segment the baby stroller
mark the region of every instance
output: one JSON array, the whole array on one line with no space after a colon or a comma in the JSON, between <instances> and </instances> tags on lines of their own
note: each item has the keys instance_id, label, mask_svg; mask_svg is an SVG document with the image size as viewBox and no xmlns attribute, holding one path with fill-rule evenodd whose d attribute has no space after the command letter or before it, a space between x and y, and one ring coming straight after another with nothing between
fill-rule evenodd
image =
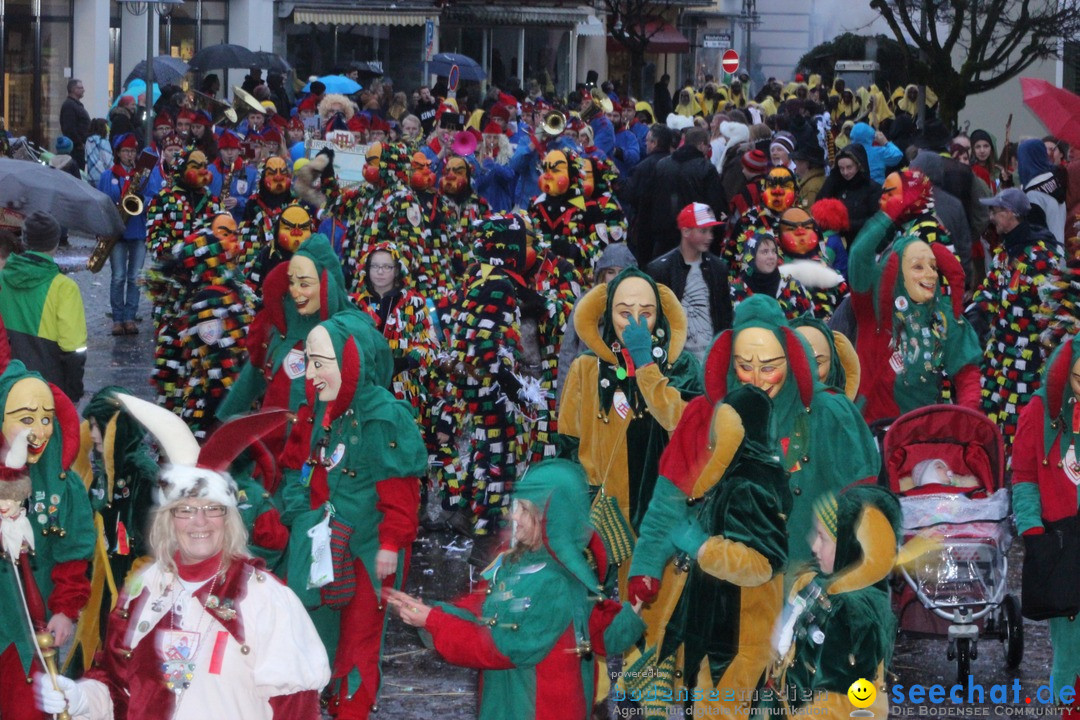
<instances>
[{"instance_id":1,"label":"baby stroller","mask_svg":"<svg viewBox=\"0 0 1080 720\"><path fill-rule=\"evenodd\" d=\"M935 405L914 410L897 419L884 436L883 469L890 489L900 497L905 541L918 534L938 540L941 546L900 571L894 579L893 605L901 631L924 636L946 636L948 640L947 659L956 660L958 682L967 685L971 661L977 657L979 636L993 637L1004 643L1007 668L1016 669L1022 660L1023 641L1020 605L1016 596L1007 593L1007 553L1012 538L1009 492L1004 486L1004 456L1002 438L996 425L981 413L959 406Z\"/></svg>"}]
</instances>

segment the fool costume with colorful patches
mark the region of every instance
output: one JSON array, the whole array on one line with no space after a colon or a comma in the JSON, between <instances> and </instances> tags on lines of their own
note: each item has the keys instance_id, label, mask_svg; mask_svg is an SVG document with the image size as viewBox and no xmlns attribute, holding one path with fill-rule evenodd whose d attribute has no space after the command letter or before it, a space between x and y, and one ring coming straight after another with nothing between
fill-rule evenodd
<instances>
[{"instance_id":1,"label":"fool costume with colorful patches","mask_svg":"<svg viewBox=\"0 0 1080 720\"><path fill-rule=\"evenodd\" d=\"M1066 525L1076 521L1080 506L1078 487L1080 481L1080 393L1080 336L1069 336L1057 349L1044 368L1042 385L1021 412L1012 457L1013 484L1012 499L1018 533L1025 536L1053 532L1055 524ZM1053 649L1052 674L1058 686L1080 685L1080 619L1066 617L1049 618L1050 636ZM1080 709L1074 704L1070 707L1074 718Z\"/></svg>"},{"instance_id":2,"label":"fool costume with colorful patches","mask_svg":"<svg viewBox=\"0 0 1080 720\"><path fill-rule=\"evenodd\" d=\"M1038 314L1040 303L1038 289L1058 276L1058 260L1053 248L1053 236L1044 229L1032 228L1026 237L1018 238L1020 242L1009 242L1009 236L995 249L985 278L974 295L974 303L989 321L990 331L982 357L982 410L1001 427L1007 457L1011 455L1012 441L1016 433L1019 412L1039 386L1039 378L1044 358L1039 336L1044 329ZM1025 221L1015 232L1028 225Z\"/></svg>"},{"instance_id":3,"label":"fool costume with colorful patches","mask_svg":"<svg viewBox=\"0 0 1080 720\"><path fill-rule=\"evenodd\" d=\"M39 680L35 689L44 709L54 712L66 703L77 720L108 720L131 717L188 720L205 717L208 707L231 716L265 720L316 720L320 717L318 694L330 677L326 653L297 596L247 553L237 506L237 486L224 467L254 439L281 426L288 418L283 410L244 417L225 425L201 448L179 418L163 409L128 395L118 396L126 409L155 434L168 462L159 476L152 532L154 561L129 579L110 618L105 643L81 682L61 679L59 693Z\"/></svg>"},{"instance_id":4,"label":"fool costume with colorful patches","mask_svg":"<svg viewBox=\"0 0 1080 720\"><path fill-rule=\"evenodd\" d=\"M597 243L588 249L588 266L591 271L608 243L626 242L628 230L626 214L616 198L612 186L619 176L613 165L608 161L590 157L582 159L583 193L586 201L584 219L588 234L596 238Z\"/></svg>"},{"instance_id":5,"label":"fool costume with colorful patches","mask_svg":"<svg viewBox=\"0 0 1080 720\"><path fill-rule=\"evenodd\" d=\"M826 259L824 245L819 238L819 230L815 220L805 209L793 207L785 211L781 216L778 228L778 251L782 261L779 270L784 277L797 279L812 300L814 317L828 320L839 304L850 292L843 275L836 271Z\"/></svg>"},{"instance_id":6,"label":"fool costume with colorful patches","mask_svg":"<svg viewBox=\"0 0 1080 720\"><path fill-rule=\"evenodd\" d=\"M793 172L786 168L773 168L760 179L760 202L746 212L732 218L729 223L720 255L727 262L733 281L745 268L746 242L762 231L777 233L780 218L783 212L794 205L798 196L798 182Z\"/></svg>"},{"instance_id":7,"label":"fool costume with colorful patches","mask_svg":"<svg viewBox=\"0 0 1080 720\"><path fill-rule=\"evenodd\" d=\"M745 239L743 246L745 252L741 265L742 269L730 285L732 307L734 308L754 294L777 299L786 317L790 320L813 312L813 301L808 292L795 277L785 276L780 270L776 238L772 232L762 230Z\"/></svg>"},{"instance_id":8,"label":"fool costume with colorful patches","mask_svg":"<svg viewBox=\"0 0 1080 720\"><path fill-rule=\"evenodd\" d=\"M165 269L174 259L186 237L209 228L219 210L216 198L212 197L207 188L212 176L206 168L206 158L200 150L184 150L171 177L171 185L162 189L151 201L147 209L147 233L148 251L152 266L148 288L153 296L153 314L155 325L155 371L150 382L156 389L159 403L170 409L178 406L183 378L182 363L181 317L183 309L183 286L169 279Z\"/></svg>"},{"instance_id":9,"label":"fool costume with colorful patches","mask_svg":"<svg viewBox=\"0 0 1080 720\"><path fill-rule=\"evenodd\" d=\"M424 152L417 152L412 155L409 187L418 204L422 220L419 229L422 235L422 242L411 247L411 263L416 280L416 287L422 289L424 295L436 298L446 295L454 289L465 267L457 241L458 237L455 219L446 198L436 188L437 175L431 170L432 162ZM369 237L371 243L378 242L380 237L373 235ZM366 255L371 245L367 245L360 252Z\"/></svg>"},{"instance_id":10,"label":"fool costume with colorful patches","mask_svg":"<svg viewBox=\"0 0 1080 720\"><path fill-rule=\"evenodd\" d=\"M316 229L314 219L306 207L297 202L293 201L279 212L273 227L270 241L248 257L246 264L241 265L248 286L258 299L262 297L262 284L271 271L279 265L288 263L294 254L313 234Z\"/></svg>"},{"instance_id":11,"label":"fool costume with colorful patches","mask_svg":"<svg viewBox=\"0 0 1080 720\"><path fill-rule=\"evenodd\" d=\"M536 196L529 205L528 214L541 239L537 251L549 249L558 255L572 262L577 269L582 270L591 266L589 259L600 252L595 249L598 239L595 233L590 231L585 222L585 201L581 178L581 160L574 151L557 149L549 152L544 156L542 167L544 171L539 180L540 195Z\"/></svg>"},{"instance_id":12,"label":"fool costume with colorful patches","mask_svg":"<svg viewBox=\"0 0 1080 720\"><path fill-rule=\"evenodd\" d=\"M589 489L580 465L564 460L550 460L530 467L515 491L515 502L525 503L535 537L532 543L517 541L516 548L499 556L484 574L483 582L476 592L453 604L438 602L428 615L424 626L431 634L435 649L444 660L481 671L478 717L482 720L517 717L539 720L584 720L592 716L596 657L625 652L640 636L645 626L629 605L604 599L598 580L584 553L600 546L589 520ZM604 566L601 550L596 562Z\"/></svg>"},{"instance_id":13,"label":"fool costume with colorful patches","mask_svg":"<svg viewBox=\"0 0 1080 720\"><path fill-rule=\"evenodd\" d=\"M867 709L877 717L889 716L889 698L886 672L892 656L897 621L890 605L888 581L897 559L902 514L899 502L887 489L871 486L854 486L837 495L829 493L820 497L815 506L815 551L819 565L818 571L799 576L791 590L788 605L774 637L780 659L775 674L777 690L786 691L788 698L812 699L790 708L791 714L840 720L850 718L853 709L848 690L860 679L870 682L877 696Z\"/></svg>"},{"instance_id":14,"label":"fool costume with colorful patches","mask_svg":"<svg viewBox=\"0 0 1080 720\"><path fill-rule=\"evenodd\" d=\"M258 167L255 191L247 200L243 216L239 226L240 257L238 263L242 266L247 264L264 248L271 246L275 239L278 219L284 209L293 201L292 184L292 173L287 161L283 158L275 155L263 161Z\"/></svg>"},{"instance_id":15,"label":"fool costume with colorful patches","mask_svg":"<svg viewBox=\"0 0 1080 720\"><path fill-rule=\"evenodd\" d=\"M918 236L903 229L876 263L876 249L896 233L896 222L904 222L909 212L892 206L868 219L850 248L849 268L852 290L851 300L856 322L856 346L861 366L866 369L859 392L866 422L896 417L916 408L950 402L975 409L979 405L978 373L981 352L976 334L963 314L964 271L955 256L941 243L928 244ZM945 296L941 276L947 277L953 296Z\"/></svg>"},{"instance_id":16,"label":"fool costume with colorful patches","mask_svg":"<svg viewBox=\"0 0 1080 720\"><path fill-rule=\"evenodd\" d=\"M518 476L518 461L524 450L518 418L531 405L519 371L522 352L520 303L530 291L521 275L526 265L526 230L523 218L513 214L492 216L474 226L475 252L478 262L464 284L460 305L454 308L449 350L453 369L447 372L447 399L435 430L453 437L464 434L468 439L468 466L464 472L448 475L445 504L450 510L461 509L473 525L475 534L491 536L500 530L506 519L512 490Z\"/></svg>"},{"instance_id":17,"label":"fool costume with colorful patches","mask_svg":"<svg viewBox=\"0 0 1080 720\"><path fill-rule=\"evenodd\" d=\"M27 541L31 536L33 556L24 558L45 607L38 606L35 619L65 642L91 591L85 574L94 548L95 533L90 505L82 480L70 467L79 449L78 414L62 391L44 382L38 374L27 371L21 362L14 359L0 377L0 401L4 411L2 432L6 443L11 447L20 433L28 430L26 459L30 490L29 498L23 501L17 495L5 502L4 535L12 528L11 519L22 515L20 538ZM0 626L0 710L5 718L38 720L44 716L34 710L33 689L28 683L36 653L14 565L7 559L0 564L0 615L5 620ZM13 542L5 551L19 550L22 542Z\"/></svg>"},{"instance_id":18,"label":"fool costume with colorful patches","mask_svg":"<svg viewBox=\"0 0 1080 720\"><path fill-rule=\"evenodd\" d=\"M455 260L461 263L463 269L473 262L471 229L473 224L492 214L492 208L486 199L475 192L472 181L473 167L467 159L457 156L452 156L445 161L439 184L439 195L445 203L451 226L451 239Z\"/></svg>"},{"instance_id":19,"label":"fool costume with colorful patches","mask_svg":"<svg viewBox=\"0 0 1080 720\"><path fill-rule=\"evenodd\" d=\"M653 496L661 455L689 400L701 392L700 367L695 357L683 351L686 335L686 318L680 302L666 286L657 285L638 268L626 268L609 283L595 286L576 306L574 322L577 333L590 351L575 359L565 379L559 421L561 452L568 457L575 455L585 468L593 494L594 523L604 540L613 569L617 568L621 597L627 597L628 561L633 551L636 534Z\"/></svg>"},{"instance_id":20,"label":"fool costume with colorful patches","mask_svg":"<svg viewBox=\"0 0 1080 720\"><path fill-rule=\"evenodd\" d=\"M758 295L748 299L736 309L733 329L720 335L705 361L705 394L714 403L723 400L729 390L740 384L753 384L768 393L773 403L771 425L783 452L783 466L790 474L793 508L787 522L789 568L797 569L811 558L808 537L812 524L812 506L818 496L827 491L839 491L850 484L878 477L880 458L870 431L856 407L846 397L827 388L818 381L812 352L805 341L790 328L775 300Z\"/></svg>"},{"instance_id":21,"label":"fool costume with colorful patches","mask_svg":"<svg viewBox=\"0 0 1080 720\"><path fill-rule=\"evenodd\" d=\"M706 397L693 399L664 454L655 493L641 525L641 533L630 573L631 600L648 599L653 610L646 649L639 659L628 658L627 689L646 690L653 684L634 679L658 678L657 689L671 692L694 687L705 695L694 703L695 713L733 717L748 712L753 692L772 659L770 637L783 603L784 570L788 553L786 519L792 508L792 496L770 420L771 404L765 392L750 385L734 389L715 409ZM654 716L664 707L646 702L647 715ZM669 564L674 557L686 574L672 573Z\"/></svg>"},{"instance_id":22,"label":"fool costume with colorful patches","mask_svg":"<svg viewBox=\"0 0 1080 720\"><path fill-rule=\"evenodd\" d=\"M365 718L377 703L381 681L380 662L385 615L380 596L383 586L400 585L407 576L411 547L416 534L420 481L427 468L427 453L409 407L386 390L378 356L385 351L385 340L369 336L370 318L356 309L338 313L311 329L306 340L308 403L300 407L281 461L285 473L282 520L291 528L288 568L289 583L307 606L332 659L333 695L329 713L343 719ZM308 587L312 572L312 539L307 530L329 521L329 546L321 549L333 555L333 578L321 578L322 587Z\"/></svg>"}]
</instances>

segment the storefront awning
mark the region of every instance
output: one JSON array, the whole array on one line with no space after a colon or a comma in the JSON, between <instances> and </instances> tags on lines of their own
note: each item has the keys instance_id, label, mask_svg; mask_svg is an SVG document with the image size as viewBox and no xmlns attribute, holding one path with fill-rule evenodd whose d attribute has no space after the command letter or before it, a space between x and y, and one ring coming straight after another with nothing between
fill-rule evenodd
<instances>
[{"instance_id":1,"label":"storefront awning","mask_svg":"<svg viewBox=\"0 0 1080 720\"><path fill-rule=\"evenodd\" d=\"M680 54L689 52L690 48L689 40L677 29L669 24L651 21L645 26L645 35L650 38L645 52L661 54ZM625 52L627 48L612 37L608 37L607 48L609 52Z\"/></svg>"},{"instance_id":2,"label":"storefront awning","mask_svg":"<svg viewBox=\"0 0 1080 720\"><path fill-rule=\"evenodd\" d=\"M518 26L527 25L569 26L587 22L589 15L586 11L576 8L536 8L509 7L494 5L459 5L447 7L443 10L443 23L477 23Z\"/></svg>"},{"instance_id":3,"label":"storefront awning","mask_svg":"<svg viewBox=\"0 0 1080 720\"><path fill-rule=\"evenodd\" d=\"M606 27L602 20L593 15L589 15L585 22L579 23L576 27L577 35L583 37L601 37L607 34Z\"/></svg>"},{"instance_id":4,"label":"storefront awning","mask_svg":"<svg viewBox=\"0 0 1080 720\"><path fill-rule=\"evenodd\" d=\"M293 13L293 22L299 24L363 25L386 26L423 26L427 20L438 16L422 12L396 12L388 10L349 10L306 8L296 8Z\"/></svg>"}]
</instances>

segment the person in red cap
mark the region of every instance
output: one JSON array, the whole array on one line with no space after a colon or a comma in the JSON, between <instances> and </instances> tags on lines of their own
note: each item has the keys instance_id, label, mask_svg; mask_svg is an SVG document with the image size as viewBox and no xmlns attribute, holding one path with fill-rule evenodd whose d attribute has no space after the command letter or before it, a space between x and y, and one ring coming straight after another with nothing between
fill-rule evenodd
<instances>
[{"instance_id":1,"label":"person in red cap","mask_svg":"<svg viewBox=\"0 0 1080 720\"><path fill-rule=\"evenodd\" d=\"M113 109L109 113L108 118L110 134L110 140L114 142L119 135L137 131L135 119L136 111L136 99L130 95L122 95ZM136 133L136 138L141 140L141 134Z\"/></svg>"},{"instance_id":2,"label":"person in red cap","mask_svg":"<svg viewBox=\"0 0 1080 720\"><path fill-rule=\"evenodd\" d=\"M212 130L213 122L209 113L205 110L194 111L191 123L189 140L197 147L203 151L212 163L217 157L218 149L215 135Z\"/></svg>"},{"instance_id":3,"label":"person in red cap","mask_svg":"<svg viewBox=\"0 0 1080 720\"><path fill-rule=\"evenodd\" d=\"M692 202L684 207L676 217L681 240L679 246L652 261L647 267L647 272L657 282L670 288L679 300L687 316L686 350L703 362L713 338L732 325L732 309L729 284L729 270L724 260L710 251L714 238L714 228L721 225L710 206L699 202Z\"/></svg>"},{"instance_id":4,"label":"person in red cap","mask_svg":"<svg viewBox=\"0 0 1080 720\"><path fill-rule=\"evenodd\" d=\"M160 152L161 142L166 136L174 132L173 118L166 112L159 112L154 119L152 133L153 134L151 146L156 152Z\"/></svg>"},{"instance_id":5,"label":"person in red cap","mask_svg":"<svg viewBox=\"0 0 1080 720\"><path fill-rule=\"evenodd\" d=\"M112 335L138 334L136 319L140 293L137 280L145 259L146 221L145 207L149 204L151 196L147 193L148 177L136 175L135 162L138 141L133 132L117 136L113 141L115 164L103 173L97 188L118 205L125 194L133 191L143 202L144 211L129 218L120 240L116 243L110 256L111 279L110 284L110 297L113 322Z\"/></svg>"},{"instance_id":6,"label":"person in red cap","mask_svg":"<svg viewBox=\"0 0 1080 720\"><path fill-rule=\"evenodd\" d=\"M212 194L222 199L222 204L238 221L243 218L248 196L256 185L256 171L241 158L242 140L233 130L224 130L217 142L219 156L210 164L210 170L213 177L210 187ZM222 192L227 186L228 192Z\"/></svg>"},{"instance_id":7,"label":"person in red cap","mask_svg":"<svg viewBox=\"0 0 1080 720\"><path fill-rule=\"evenodd\" d=\"M175 130L178 135L186 141L190 139L191 135L191 127L193 122L197 120L197 116L195 112L187 108L182 108L176 117Z\"/></svg>"},{"instance_id":8,"label":"person in red cap","mask_svg":"<svg viewBox=\"0 0 1080 720\"><path fill-rule=\"evenodd\" d=\"M614 161L622 178L628 178L639 161L641 156L639 143L637 137L629 128L626 122L621 104L613 102L613 109L607 116L612 125L614 133L614 146L609 154Z\"/></svg>"},{"instance_id":9,"label":"person in red cap","mask_svg":"<svg viewBox=\"0 0 1080 720\"><path fill-rule=\"evenodd\" d=\"M517 175L510 166L511 150L509 139L503 130L493 121L483 128L483 144L478 150L479 167L474 171L474 176L476 191L490 206L492 211L499 213L508 211L512 208Z\"/></svg>"}]
</instances>

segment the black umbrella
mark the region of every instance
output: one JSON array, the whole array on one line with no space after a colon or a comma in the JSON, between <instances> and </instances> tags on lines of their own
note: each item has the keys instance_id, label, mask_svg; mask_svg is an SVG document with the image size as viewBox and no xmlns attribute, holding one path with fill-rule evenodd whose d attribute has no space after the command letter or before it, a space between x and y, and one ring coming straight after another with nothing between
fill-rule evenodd
<instances>
[{"instance_id":1,"label":"black umbrella","mask_svg":"<svg viewBox=\"0 0 1080 720\"><path fill-rule=\"evenodd\" d=\"M476 61L464 55L453 53L441 53L434 55L428 69L430 73L441 76L448 76L453 66L458 66L460 74L460 80L473 81L482 81L487 77L486 73Z\"/></svg>"},{"instance_id":2,"label":"black umbrella","mask_svg":"<svg viewBox=\"0 0 1080 720\"><path fill-rule=\"evenodd\" d=\"M205 47L195 54L189 63L192 70L204 71L211 69L248 68L260 66L256 54L243 46L232 44L223 43L216 45Z\"/></svg>"},{"instance_id":3,"label":"black umbrella","mask_svg":"<svg viewBox=\"0 0 1080 720\"><path fill-rule=\"evenodd\" d=\"M163 55L152 58L153 80L160 85L175 84L189 71L189 65L180 58ZM125 87L134 79L146 80L146 60L138 62L124 81L123 86Z\"/></svg>"},{"instance_id":4,"label":"black umbrella","mask_svg":"<svg viewBox=\"0 0 1080 720\"><path fill-rule=\"evenodd\" d=\"M39 209L52 216L58 223L72 231L93 236L120 236L124 229L117 207L107 195L67 173L39 163L0 157L0 197L3 205L25 216Z\"/></svg>"},{"instance_id":5,"label":"black umbrella","mask_svg":"<svg viewBox=\"0 0 1080 720\"><path fill-rule=\"evenodd\" d=\"M383 67L381 61L354 61L349 64L350 69L356 69L360 75L372 77L378 77L384 74Z\"/></svg>"},{"instance_id":6,"label":"black umbrella","mask_svg":"<svg viewBox=\"0 0 1080 720\"><path fill-rule=\"evenodd\" d=\"M264 51L255 51L253 54L257 57L256 66L258 67L273 71L275 70L285 75L292 70L291 65L284 59L275 53Z\"/></svg>"}]
</instances>

